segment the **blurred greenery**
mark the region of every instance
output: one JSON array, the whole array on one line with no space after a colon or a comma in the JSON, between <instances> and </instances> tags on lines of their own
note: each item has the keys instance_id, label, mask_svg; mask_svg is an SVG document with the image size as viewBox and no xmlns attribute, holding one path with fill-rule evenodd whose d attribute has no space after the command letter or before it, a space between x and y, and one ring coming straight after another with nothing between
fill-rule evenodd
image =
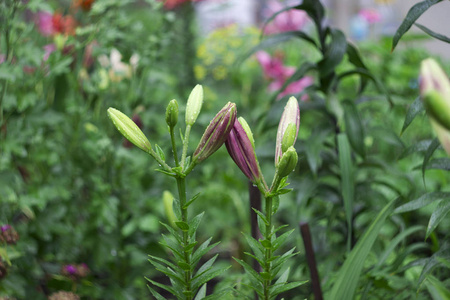
<instances>
[{"instance_id":1,"label":"blurred greenery","mask_svg":"<svg viewBox=\"0 0 450 300\"><path fill-rule=\"evenodd\" d=\"M194 11L189 1L170 11L156 0L95 0L87 11L79 5L89 1L6 0L0 3L0 90L0 225L11 224L20 236L16 246L0 242L0 263L7 265L8 272L0 281L0 296L18 299L46 299L58 290L72 291L84 299L151 299L145 278L167 283L167 277L161 276L147 260L149 254L159 256L170 255L159 243L165 230L159 221L167 222L162 201L164 191L176 192L172 181L153 171L159 166L140 150L127 144L107 118L106 109L112 106L141 121L143 133L165 150L169 160L170 139L164 119L165 107L171 99L177 99L183 117L187 98L195 82L205 85L205 103L191 134L192 149L215 114L226 102L232 101L254 130L256 150L264 174L273 174L276 130L287 96L276 100L280 91L268 90L269 80L252 54L261 43L270 54L282 53L285 64L298 70L307 62L321 66L302 74L314 77L314 84L296 95L300 100L305 92L309 98L301 102L301 124L297 144L299 163L289 182L293 192L282 196L274 225L288 224L294 231L283 250L295 247L299 254L287 263L293 281L310 280L302 238L298 230L299 221L310 225L314 252L324 294L334 291L345 266L381 211L396 198L395 209L430 193L437 193L423 205L387 215L364 259L358 262L362 270L354 288L354 299L447 299L450 288L450 219L448 215L449 171L441 167L449 160L441 146L432 147L435 136L424 113L420 111L406 129L402 130L409 107L419 96L418 77L420 62L431 55L414 39L402 41L403 46L391 53L391 37L354 44L364 65L358 67L350 45L337 31L326 31L325 47L337 47L344 51L339 59L301 39L278 40L271 35L259 41L259 29L225 25L203 38L196 32ZM233 266L208 287L208 292L232 287L241 295L252 295L247 277L232 257L251 262L244 252L250 251L242 233L251 234L248 182L222 148L193 173L187 187L189 195L201 194L192 207L194 214L206 212L197 234L199 243L213 236L212 242L222 241L209 256L219 253L218 266ZM75 34L56 33L46 36L39 31L39 14L43 11L76 19ZM90 268L90 274L73 280L62 273L63 265L84 263ZM284 299L314 299L310 283L281 294ZM340 134L349 140L347 162L352 168L343 171L339 143ZM320 45L320 38L312 22L302 30ZM345 205L344 188L353 191L352 200ZM55 50L45 59L45 46L54 44ZM450 63L436 57L449 75ZM427 231L431 218L439 220Z\"/></svg>"}]
</instances>

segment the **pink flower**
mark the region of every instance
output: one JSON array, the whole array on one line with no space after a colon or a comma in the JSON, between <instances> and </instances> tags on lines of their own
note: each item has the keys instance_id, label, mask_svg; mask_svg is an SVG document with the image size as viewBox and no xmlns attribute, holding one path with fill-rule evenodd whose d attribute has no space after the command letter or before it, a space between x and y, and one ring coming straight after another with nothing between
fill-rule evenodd
<instances>
[{"instance_id":1,"label":"pink flower","mask_svg":"<svg viewBox=\"0 0 450 300\"><path fill-rule=\"evenodd\" d=\"M49 58L50 54L54 52L55 50L56 52L56 45L52 43L53 44L48 44L43 47L44 48L44 52L43 61L47 61Z\"/></svg>"},{"instance_id":2,"label":"pink flower","mask_svg":"<svg viewBox=\"0 0 450 300\"><path fill-rule=\"evenodd\" d=\"M278 14L265 28L265 34L274 34L289 31L301 30L308 21L307 14L301 10L292 9ZM268 5L266 12L266 17L270 17L270 16L286 7L277 1L271 1Z\"/></svg>"},{"instance_id":3,"label":"pink flower","mask_svg":"<svg viewBox=\"0 0 450 300\"><path fill-rule=\"evenodd\" d=\"M46 36L50 36L54 34L55 34L56 30L53 23L53 16L51 13L47 12L39 12L37 22L38 28L42 35Z\"/></svg>"},{"instance_id":4,"label":"pink flower","mask_svg":"<svg viewBox=\"0 0 450 300\"><path fill-rule=\"evenodd\" d=\"M275 55L275 57L271 57L267 52L259 51L255 54L257 59L263 69L264 74L271 82L268 87L269 91L277 91L281 89L285 83L287 79L291 77L295 72L296 68L289 66L284 66L283 61L281 55ZM305 76L299 80L291 83L278 95L278 99L279 99L286 95L291 94L295 94L299 93L305 89L305 88L313 83L313 78L309 76ZM308 96L304 94L300 100L304 101L308 100Z\"/></svg>"},{"instance_id":5,"label":"pink flower","mask_svg":"<svg viewBox=\"0 0 450 300\"><path fill-rule=\"evenodd\" d=\"M374 24L380 22L381 20L381 14L375 9L361 9L358 14L365 20L370 24Z\"/></svg>"}]
</instances>

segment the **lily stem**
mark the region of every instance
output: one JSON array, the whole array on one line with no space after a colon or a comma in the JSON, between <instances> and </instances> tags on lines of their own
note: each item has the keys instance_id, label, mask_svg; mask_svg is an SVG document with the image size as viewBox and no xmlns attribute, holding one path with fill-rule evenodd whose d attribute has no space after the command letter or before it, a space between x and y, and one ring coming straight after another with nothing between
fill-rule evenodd
<instances>
[{"instance_id":1,"label":"lily stem","mask_svg":"<svg viewBox=\"0 0 450 300\"><path fill-rule=\"evenodd\" d=\"M265 233L265 240L271 242L272 232L272 197L265 197L265 203L266 217L267 221ZM264 271L268 277L271 277L271 265L272 251L271 247L265 250L265 262L264 260L265 265L263 267ZM264 290L264 300L270 300L270 293L269 289L271 284L271 278L264 280L263 286Z\"/></svg>"}]
</instances>

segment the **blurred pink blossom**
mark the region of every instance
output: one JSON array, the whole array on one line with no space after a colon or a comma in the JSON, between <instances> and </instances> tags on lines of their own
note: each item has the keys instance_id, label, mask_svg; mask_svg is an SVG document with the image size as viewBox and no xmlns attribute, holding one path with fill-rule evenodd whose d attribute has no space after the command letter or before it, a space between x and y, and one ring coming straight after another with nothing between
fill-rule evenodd
<instances>
[{"instance_id":1,"label":"blurred pink blossom","mask_svg":"<svg viewBox=\"0 0 450 300\"><path fill-rule=\"evenodd\" d=\"M381 20L381 14L375 9L361 9L358 14L365 20L370 24L374 24L380 22Z\"/></svg>"},{"instance_id":2,"label":"blurred pink blossom","mask_svg":"<svg viewBox=\"0 0 450 300\"><path fill-rule=\"evenodd\" d=\"M2 64L6 59L6 55L4 54L0 54L0 64Z\"/></svg>"},{"instance_id":3,"label":"blurred pink blossom","mask_svg":"<svg viewBox=\"0 0 450 300\"><path fill-rule=\"evenodd\" d=\"M44 46L43 45L44 52L43 61L47 61L49 58L50 54L56 51L56 45L52 43L53 44L48 44Z\"/></svg>"},{"instance_id":4,"label":"blurred pink blossom","mask_svg":"<svg viewBox=\"0 0 450 300\"><path fill-rule=\"evenodd\" d=\"M186 2L198 2L202 0L159 0L157 1L164 2L164 6L165 8L170 10L174 9L182 4Z\"/></svg>"},{"instance_id":5,"label":"blurred pink blossom","mask_svg":"<svg viewBox=\"0 0 450 300\"><path fill-rule=\"evenodd\" d=\"M255 55L263 70L264 74L271 82L269 85L268 90L272 92L280 90L283 86L288 78L290 78L295 72L295 68L290 66L284 66L282 56L280 55L276 55L272 57L266 52L262 51L258 51ZM278 95L278 99L279 99L286 95L291 94L297 94L303 91L306 87L310 86L313 82L313 78L309 76L305 76L299 80L291 83ZM303 94L301 100L305 101L308 100L308 96Z\"/></svg>"},{"instance_id":6,"label":"blurred pink blossom","mask_svg":"<svg viewBox=\"0 0 450 300\"><path fill-rule=\"evenodd\" d=\"M43 11L38 13L37 22L38 28L42 35L46 36L50 36L54 34L56 31L53 24L53 16L51 13Z\"/></svg>"},{"instance_id":7,"label":"blurred pink blossom","mask_svg":"<svg viewBox=\"0 0 450 300\"><path fill-rule=\"evenodd\" d=\"M284 32L289 31L301 30L308 21L307 14L301 10L292 9L278 14L265 28L265 34L272 34ZM268 5L265 14L268 19L270 16L286 7L276 0L271 0Z\"/></svg>"}]
</instances>

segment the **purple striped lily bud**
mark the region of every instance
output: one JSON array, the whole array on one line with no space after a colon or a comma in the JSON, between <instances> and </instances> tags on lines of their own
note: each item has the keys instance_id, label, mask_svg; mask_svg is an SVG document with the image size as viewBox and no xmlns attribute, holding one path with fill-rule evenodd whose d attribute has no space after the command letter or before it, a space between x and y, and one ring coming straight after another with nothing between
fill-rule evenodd
<instances>
[{"instance_id":1,"label":"purple striped lily bud","mask_svg":"<svg viewBox=\"0 0 450 300\"><path fill-rule=\"evenodd\" d=\"M194 153L193 157L193 161L199 163L207 158L220 148L227 139L232 129L236 119L236 107L235 103L228 102L217 114L211 121L204 133Z\"/></svg>"},{"instance_id":2,"label":"purple striped lily bud","mask_svg":"<svg viewBox=\"0 0 450 300\"><path fill-rule=\"evenodd\" d=\"M257 160L254 147L253 137L247 122L241 117L235 121L228 138L225 143L227 149L233 160L241 170L253 183L259 183L262 179L262 175Z\"/></svg>"},{"instance_id":3,"label":"purple striped lily bud","mask_svg":"<svg viewBox=\"0 0 450 300\"><path fill-rule=\"evenodd\" d=\"M298 102L295 97L290 97L285 107L281 118L279 124L277 132L276 144L275 155L275 165L278 165L279 161L284 153L283 148L285 150L294 145L297 139L300 122L300 111Z\"/></svg>"}]
</instances>

